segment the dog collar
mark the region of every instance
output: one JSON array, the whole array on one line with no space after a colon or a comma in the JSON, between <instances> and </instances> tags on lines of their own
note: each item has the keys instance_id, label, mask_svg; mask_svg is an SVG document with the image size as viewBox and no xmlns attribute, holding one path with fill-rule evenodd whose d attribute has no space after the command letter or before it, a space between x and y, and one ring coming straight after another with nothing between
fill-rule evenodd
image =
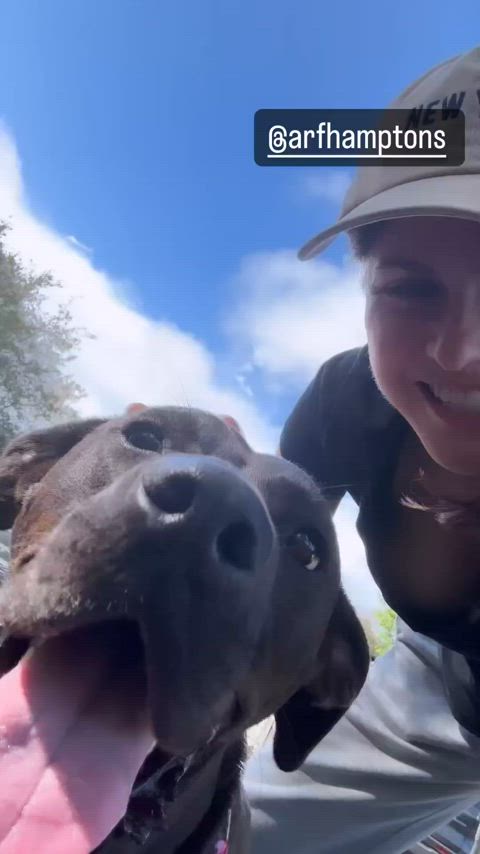
<instances>
[{"instance_id":1,"label":"dog collar","mask_svg":"<svg viewBox=\"0 0 480 854\"><path fill-rule=\"evenodd\" d=\"M229 854L229 843L231 824L232 812L232 808L229 808L226 821L225 837L221 839L216 842L215 847L213 854Z\"/></svg>"}]
</instances>

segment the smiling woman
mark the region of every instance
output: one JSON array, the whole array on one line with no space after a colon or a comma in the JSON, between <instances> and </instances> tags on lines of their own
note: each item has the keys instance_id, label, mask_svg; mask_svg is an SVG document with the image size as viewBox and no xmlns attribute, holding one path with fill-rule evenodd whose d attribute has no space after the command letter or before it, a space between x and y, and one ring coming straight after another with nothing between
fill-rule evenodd
<instances>
[{"instance_id":1,"label":"smiling woman","mask_svg":"<svg viewBox=\"0 0 480 854\"><path fill-rule=\"evenodd\" d=\"M364 167L359 170L336 223L309 241L299 252L304 260L323 250L339 232L348 231L354 253L363 268L367 346L340 353L324 363L286 422L280 445L282 454L308 471L323 488L333 512L347 491L359 506L357 528L365 546L368 566L389 605L400 616L394 649L375 661L359 698L318 749L311 754L296 781L280 779L269 762L268 747L250 761L248 783L253 812L253 853L302 854L398 854L480 799L480 168L478 94L480 79L480 47L435 67L406 89L391 106L419 112L421 105L448 102L455 92L465 111L466 160L460 167Z\"/></svg>"}]
</instances>

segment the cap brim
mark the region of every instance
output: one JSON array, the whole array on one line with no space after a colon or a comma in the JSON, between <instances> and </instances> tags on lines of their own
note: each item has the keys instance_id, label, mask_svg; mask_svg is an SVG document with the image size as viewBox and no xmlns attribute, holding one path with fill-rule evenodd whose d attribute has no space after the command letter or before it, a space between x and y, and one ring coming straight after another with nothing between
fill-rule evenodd
<instances>
[{"instance_id":1,"label":"cap brim","mask_svg":"<svg viewBox=\"0 0 480 854\"><path fill-rule=\"evenodd\" d=\"M480 221L480 173L467 174L463 173L456 175L438 175L408 182L391 188L377 194L354 208L347 214L340 218L334 225L318 234L301 247L298 253L299 260L307 260L322 252L340 233L371 223L400 218L418 216L443 216Z\"/></svg>"}]
</instances>

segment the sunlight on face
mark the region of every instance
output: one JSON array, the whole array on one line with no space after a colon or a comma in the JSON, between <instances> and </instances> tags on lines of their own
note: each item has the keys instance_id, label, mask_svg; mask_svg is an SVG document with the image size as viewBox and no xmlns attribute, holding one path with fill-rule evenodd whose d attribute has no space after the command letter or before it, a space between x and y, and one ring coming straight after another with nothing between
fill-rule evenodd
<instances>
[{"instance_id":1,"label":"sunlight on face","mask_svg":"<svg viewBox=\"0 0 480 854\"><path fill-rule=\"evenodd\" d=\"M375 242L366 265L366 285L367 297L365 318L371 364L377 385L387 399L409 423L432 458L443 467L460 474L480 474L480 224L458 219L435 217L421 218L415 217L385 223Z\"/></svg>"}]
</instances>

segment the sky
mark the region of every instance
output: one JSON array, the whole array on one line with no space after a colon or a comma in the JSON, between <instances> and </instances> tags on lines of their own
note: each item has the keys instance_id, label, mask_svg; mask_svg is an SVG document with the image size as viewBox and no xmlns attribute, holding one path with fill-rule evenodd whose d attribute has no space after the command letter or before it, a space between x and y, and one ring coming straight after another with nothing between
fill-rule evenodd
<instances>
[{"instance_id":1,"label":"sky","mask_svg":"<svg viewBox=\"0 0 480 854\"><path fill-rule=\"evenodd\" d=\"M253 117L260 108L381 108L432 65L473 47L478 3L463 2L461 12L440 9L437 0L330 4L274 0L184 0L183 4L136 0L3 0L0 21L0 219L11 223L8 243L33 270L51 270L64 286L50 301L69 300L75 322L96 337L85 339L71 371L87 392L79 407L82 415L120 413L129 402L190 404L237 417L253 447L274 452L282 425L297 399L322 362L335 353L365 343L360 273L342 237L319 259L303 263L295 256L301 243L334 221L353 173L341 167L258 167L253 159ZM355 532L355 506L347 498L336 515L346 590L359 610L369 614L381 600L365 566L363 548Z\"/></svg>"}]
</instances>

